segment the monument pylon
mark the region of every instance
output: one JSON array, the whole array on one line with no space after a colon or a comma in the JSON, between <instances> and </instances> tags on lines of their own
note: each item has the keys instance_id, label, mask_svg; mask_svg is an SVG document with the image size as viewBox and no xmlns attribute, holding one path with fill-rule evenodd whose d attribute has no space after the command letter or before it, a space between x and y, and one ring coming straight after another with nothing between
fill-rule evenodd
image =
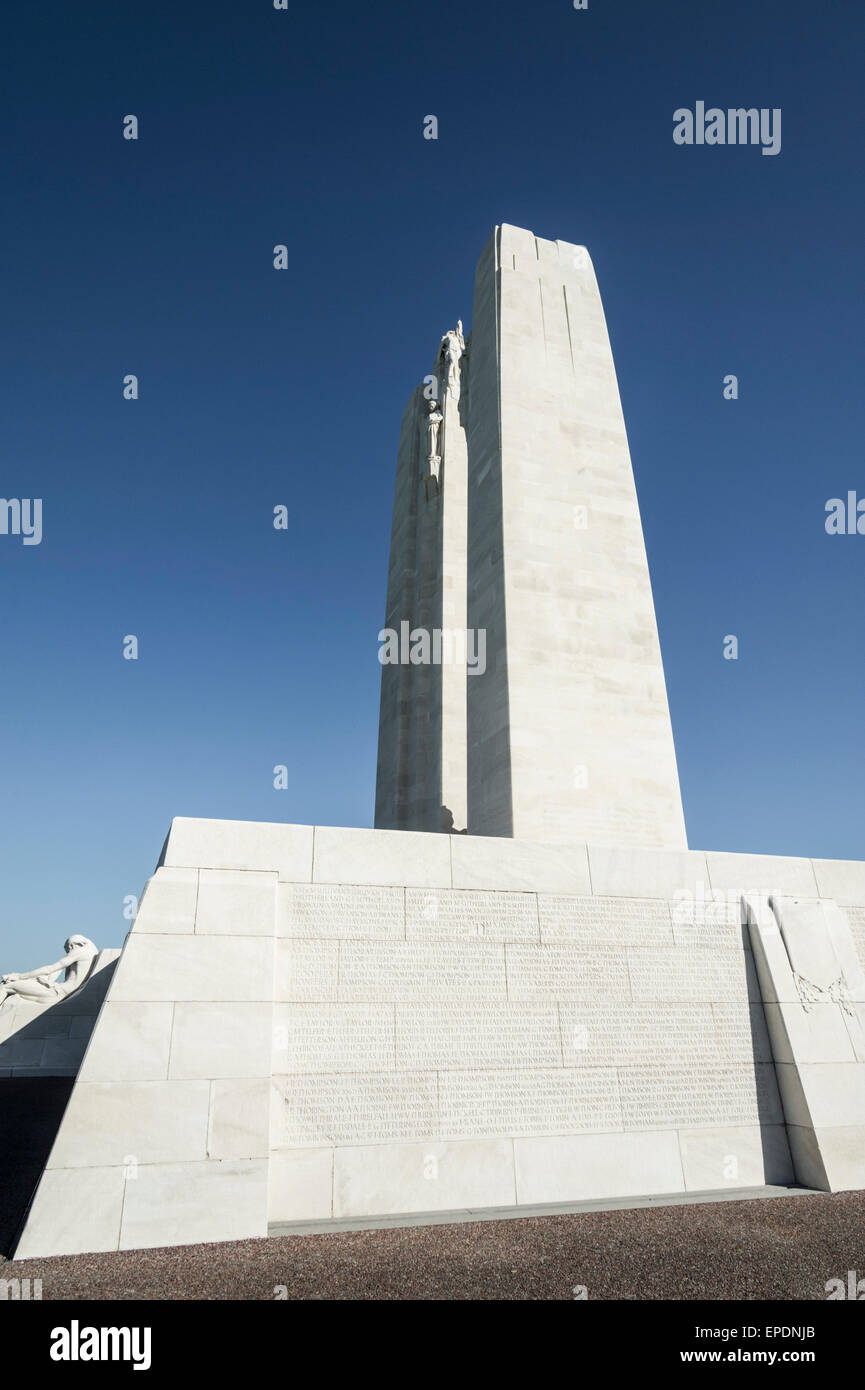
<instances>
[{"instance_id":1,"label":"monument pylon","mask_svg":"<svg viewBox=\"0 0 865 1390\"><path fill-rule=\"evenodd\" d=\"M584 840L630 846L685 848L687 844L672 730L642 526L612 354L595 273L586 248L505 225L496 228L478 262L471 335L459 328L444 336L432 374L414 391L404 415L399 445L385 628L415 638L398 663L383 665L375 825L381 828L437 830L466 827L468 833L562 843ZM434 659L421 634L455 628L483 636L484 668Z\"/></svg>"}]
</instances>

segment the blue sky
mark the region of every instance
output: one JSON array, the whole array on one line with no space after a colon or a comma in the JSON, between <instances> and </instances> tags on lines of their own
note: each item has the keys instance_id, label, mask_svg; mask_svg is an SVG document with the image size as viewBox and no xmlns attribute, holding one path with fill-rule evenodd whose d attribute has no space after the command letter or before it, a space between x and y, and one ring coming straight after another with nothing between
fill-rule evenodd
<instances>
[{"instance_id":1,"label":"blue sky","mask_svg":"<svg viewBox=\"0 0 865 1390\"><path fill-rule=\"evenodd\" d=\"M0 535L4 744L0 838L0 969L37 964L74 928L107 945L124 937L123 896L141 891L174 815L365 825L372 822L380 671L376 635L382 623L397 436L403 404L458 315L470 326L474 264L493 226L502 220L590 247L608 316L652 571L690 843L699 848L863 858L864 536L826 536L825 500L865 488L862 371L862 18L859 4L733 0L721 6L594 0L580 13L566 0L296 5L281 13L268 0L12 5L3 14L1 495L44 499L42 545ZM673 110L698 102L783 109L781 152L673 144ZM273 271L274 244L289 246L291 269ZM140 400L122 400L122 378L139 375ZM723 401L724 374L738 374L740 400ZM121 138L126 113L140 117L139 141ZM139 661L121 659L126 633L139 636ZM739 661L722 660L725 634L739 636ZM423 116L438 115L439 140L422 139ZM274 505L289 507L288 530L272 529ZM289 788L273 790L273 765L288 766Z\"/></svg>"}]
</instances>

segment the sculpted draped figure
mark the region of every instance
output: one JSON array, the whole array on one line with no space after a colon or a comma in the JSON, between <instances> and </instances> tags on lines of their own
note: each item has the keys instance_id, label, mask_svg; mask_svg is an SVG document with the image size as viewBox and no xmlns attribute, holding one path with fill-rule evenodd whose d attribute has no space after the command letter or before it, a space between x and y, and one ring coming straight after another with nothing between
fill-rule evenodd
<instances>
[{"instance_id":1,"label":"sculpted draped figure","mask_svg":"<svg viewBox=\"0 0 865 1390\"><path fill-rule=\"evenodd\" d=\"M444 388L452 394L456 394L459 377L459 362L466 349L462 321L458 320L455 330L449 330L442 337L440 349L440 359L447 369L447 378Z\"/></svg>"},{"instance_id":2,"label":"sculpted draped figure","mask_svg":"<svg viewBox=\"0 0 865 1390\"><path fill-rule=\"evenodd\" d=\"M26 972L5 974L0 981L0 1007L10 998L16 997L39 1002L49 1002L67 997L80 988L89 976L98 951L96 945L83 935L74 934L64 944L65 956L58 962ZM63 980L58 982L58 976L65 971Z\"/></svg>"},{"instance_id":3,"label":"sculpted draped figure","mask_svg":"<svg viewBox=\"0 0 865 1390\"><path fill-rule=\"evenodd\" d=\"M443 418L436 401L430 399L428 407L429 411L426 423L428 431L428 459L431 464L438 461L441 455L440 444L440 430Z\"/></svg>"}]
</instances>

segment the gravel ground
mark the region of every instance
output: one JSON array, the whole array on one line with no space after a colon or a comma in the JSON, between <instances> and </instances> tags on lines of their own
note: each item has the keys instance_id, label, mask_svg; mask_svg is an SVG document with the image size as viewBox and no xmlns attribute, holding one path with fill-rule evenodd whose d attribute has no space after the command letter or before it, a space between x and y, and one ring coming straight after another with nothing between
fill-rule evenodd
<instances>
[{"instance_id":1,"label":"gravel ground","mask_svg":"<svg viewBox=\"0 0 865 1390\"><path fill-rule=\"evenodd\" d=\"M573 1299L575 1286L584 1286L592 1300L718 1300L737 1299L826 1300L825 1283L854 1269L865 1278L865 1192L713 1203L319 1235L310 1235L4 1263L2 1276L41 1278L43 1300L271 1300L280 1284L292 1300L484 1300ZM32 1082L0 1079L0 1250L7 1251L45 1161L72 1083L67 1079Z\"/></svg>"},{"instance_id":2,"label":"gravel ground","mask_svg":"<svg viewBox=\"0 0 865 1390\"><path fill-rule=\"evenodd\" d=\"M590 1300L715 1300L738 1299L826 1300L825 1282L855 1269L865 1277L865 1192L599 1212L472 1223L278 1238L16 1262L2 1274L43 1279L43 1299L270 1300L281 1284L291 1300L573 1300L575 1285L585 1285Z\"/></svg>"}]
</instances>

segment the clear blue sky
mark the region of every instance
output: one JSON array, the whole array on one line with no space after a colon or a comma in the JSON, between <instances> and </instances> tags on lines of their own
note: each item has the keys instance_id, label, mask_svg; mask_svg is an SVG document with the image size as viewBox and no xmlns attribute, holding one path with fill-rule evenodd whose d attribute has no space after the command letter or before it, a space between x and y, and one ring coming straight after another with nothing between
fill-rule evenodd
<instances>
[{"instance_id":1,"label":"clear blue sky","mask_svg":"<svg viewBox=\"0 0 865 1390\"><path fill-rule=\"evenodd\" d=\"M124 937L123 896L141 891L174 815L365 825L372 822L380 670L376 636L382 622L397 435L404 402L458 315L470 326L474 264L494 224L505 221L590 247L604 299L624 404L654 586L690 841L697 848L863 858L865 536L827 537L824 502L865 486L863 360L862 8L857 2L592 0L584 13L565 0L299 4L279 13L268 0L9 2L2 23L2 495L44 499L43 544L0 535L3 754L0 841L0 969L48 960L72 927L108 945ZM674 145L673 109L706 105L782 108L782 152ZM124 402L120 382L131 371L140 377L140 400ZM274 244L288 244L293 268L273 271ZM724 374L739 375L740 400L722 400ZM122 140L122 116L139 116L140 140ZM726 633L740 637L739 662L721 659ZM140 660L121 659L126 633L139 635ZM423 116L439 116L439 141L422 139ZM288 765L290 788L273 790L273 765ZM289 506L289 530L272 529L272 508Z\"/></svg>"}]
</instances>

